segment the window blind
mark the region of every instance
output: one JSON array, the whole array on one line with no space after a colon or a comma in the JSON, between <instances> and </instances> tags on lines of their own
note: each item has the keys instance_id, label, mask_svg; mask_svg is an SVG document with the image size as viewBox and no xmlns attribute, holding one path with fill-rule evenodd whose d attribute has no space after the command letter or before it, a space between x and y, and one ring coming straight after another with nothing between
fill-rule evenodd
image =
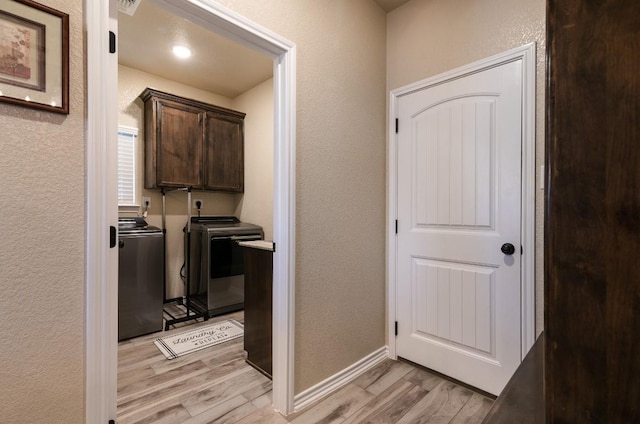
<instances>
[{"instance_id":1,"label":"window blind","mask_svg":"<svg viewBox=\"0 0 640 424\"><path fill-rule=\"evenodd\" d=\"M136 206L136 141L138 133L138 129L129 127L119 126L118 129L118 206Z\"/></svg>"}]
</instances>

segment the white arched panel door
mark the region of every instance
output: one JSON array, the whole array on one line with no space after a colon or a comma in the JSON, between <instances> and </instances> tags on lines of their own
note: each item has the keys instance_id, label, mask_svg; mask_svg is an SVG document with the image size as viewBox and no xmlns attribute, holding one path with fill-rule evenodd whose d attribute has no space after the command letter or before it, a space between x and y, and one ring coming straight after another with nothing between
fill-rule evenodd
<instances>
[{"instance_id":1,"label":"white arched panel door","mask_svg":"<svg viewBox=\"0 0 640 424\"><path fill-rule=\"evenodd\" d=\"M403 95L398 100L398 153L397 318L398 322L397 355L494 394L499 394L521 361L521 212L522 62L517 60Z\"/></svg>"}]
</instances>

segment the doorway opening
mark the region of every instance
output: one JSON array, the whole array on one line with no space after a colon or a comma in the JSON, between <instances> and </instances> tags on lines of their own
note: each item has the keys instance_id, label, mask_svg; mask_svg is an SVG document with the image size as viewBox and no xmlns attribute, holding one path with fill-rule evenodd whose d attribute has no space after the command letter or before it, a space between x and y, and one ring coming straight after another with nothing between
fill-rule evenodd
<instances>
[{"instance_id":1,"label":"doorway opening","mask_svg":"<svg viewBox=\"0 0 640 424\"><path fill-rule=\"evenodd\" d=\"M117 251L109 247L110 230L117 222L117 202L115 194L115 165L116 153L114 148L117 123L117 55L110 54L108 39L102 35L108 32L117 33L118 14L115 1L106 0L97 4L86 2L88 83L87 124L87 376L87 422L115 419L115 404L117 360L117 276ZM201 0L197 5L188 0L147 0L176 15L270 57L273 59L274 156L273 197L273 239L278 245L274 256L273 295L273 406L285 415L293 410L293 339L295 202L295 45L211 0Z\"/></svg>"}]
</instances>

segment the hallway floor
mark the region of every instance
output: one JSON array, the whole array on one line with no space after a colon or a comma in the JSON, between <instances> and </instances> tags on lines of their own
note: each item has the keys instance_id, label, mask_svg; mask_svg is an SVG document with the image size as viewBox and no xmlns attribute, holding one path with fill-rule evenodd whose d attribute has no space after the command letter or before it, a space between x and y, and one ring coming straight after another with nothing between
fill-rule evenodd
<instances>
[{"instance_id":1,"label":"hallway floor","mask_svg":"<svg viewBox=\"0 0 640 424\"><path fill-rule=\"evenodd\" d=\"M324 400L299 414L285 418L273 411L271 404L271 381L246 363L242 337L234 340L168 361L153 344L153 340L163 335L185 331L185 327L120 342L118 349L118 424L189 424L220 423L258 424L373 423L389 424L396 423L481 423L493 403L492 399L405 362L386 360ZM243 322L243 312L237 312L190 325L189 329L227 319L233 319Z\"/></svg>"}]
</instances>

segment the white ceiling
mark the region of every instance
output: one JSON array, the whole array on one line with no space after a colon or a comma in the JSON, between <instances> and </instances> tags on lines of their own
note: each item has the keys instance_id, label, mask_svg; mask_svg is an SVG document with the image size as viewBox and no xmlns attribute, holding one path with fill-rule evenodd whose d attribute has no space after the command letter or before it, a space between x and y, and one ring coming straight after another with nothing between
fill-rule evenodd
<instances>
[{"instance_id":1,"label":"white ceiling","mask_svg":"<svg viewBox=\"0 0 640 424\"><path fill-rule=\"evenodd\" d=\"M118 16L118 52L119 64L227 97L233 98L273 76L273 59L240 45L162 9L149 0L141 1L133 17L121 12ZM171 46L176 43L182 44L194 50L190 59L177 59L171 52Z\"/></svg>"},{"instance_id":2,"label":"white ceiling","mask_svg":"<svg viewBox=\"0 0 640 424\"><path fill-rule=\"evenodd\" d=\"M231 98L241 94L272 77L273 67L272 59L218 35L171 13L155 5L152 0L142 0L133 17L121 12L118 16L119 30L118 50L119 64ZM171 52L171 46L177 43L190 47L193 51L193 56L185 60L177 59ZM410 0L373 0L388 12Z\"/></svg>"}]
</instances>

